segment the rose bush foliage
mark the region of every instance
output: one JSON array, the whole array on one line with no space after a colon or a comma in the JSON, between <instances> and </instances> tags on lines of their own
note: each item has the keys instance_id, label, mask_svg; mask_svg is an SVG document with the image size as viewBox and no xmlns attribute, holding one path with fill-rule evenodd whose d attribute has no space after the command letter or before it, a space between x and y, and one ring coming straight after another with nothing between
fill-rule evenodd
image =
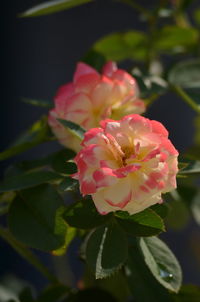
<instances>
[{"instance_id":1,"label":"rose bush foliage","mask_svg":"<svg viewBox=\"0 0 200 302\"><path fill-rule=\"evenodd\" d=\"M0 215L5 216L0 231L0 237L43 274L52 285L36 298L28 289L10 299L22 302L31 301L93 301L95 296L104 301L163 301L167 302L188 301L200 301L200 289L196 286L182 286L182 274L180 266L170 249L156 236L168 229L185 227L191 216L199 225L199 194L197 177L200 173L199 150L199 95L200 83L199 36L199 10L192 11L193 0L163 1L154 1L150 9L137 1L119 0L124 4L137 11L138 15L144 24L143 31L133 28L123 31L109 33L97 40L85 54L79 56L72 82L59 87L53 102L25 98L25 102L48 109L48 113L36 122L9 148L0 153L0 160L4 160L44 143L47 151L43 157L15 163L6 171L4 180L0 185ZM155 101L159 101L166 92L174 93L183 100L198 114L195 120L196 131L193 146L182 153L178 169L178 152L169 139L167 130L160 122L141 116ZM74 254L79 255L86 265L86 271L74 288L64 285L74 283L63 278L59 260L58 267L53 275L31 249L35 248L50 253L53 258L67 254L68 247L77 236L81 242L81 247ZM44 15L95 1L96 0L63 0L47 1L24 12L23 17ZM181 119L176 116L171 131L175 133ZM60 145L55 140L63 145L62 149L49 154L52 142L56 148ZM177 112L175 107L178 103L173 103L168 99L167 107ZM123 66L128 66L130 73L117 67L115 60ZM194 240L195 254L198 249L198 240ZM186 120L185 124L188 132L190 119ZM192 9L187 15L187 8L190 4ZM70 269L63 264L63 271Z\"/></svg>"}]
</instances>

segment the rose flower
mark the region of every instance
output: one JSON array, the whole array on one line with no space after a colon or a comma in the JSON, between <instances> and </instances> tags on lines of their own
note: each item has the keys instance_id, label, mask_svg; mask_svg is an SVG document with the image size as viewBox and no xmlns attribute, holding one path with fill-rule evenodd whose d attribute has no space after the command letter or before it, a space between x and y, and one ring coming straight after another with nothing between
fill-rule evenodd
<instances>
[{"instance_id":1,"label":"rose flower","mask_svg":"<svg viewBox=\"0 0 200 302\"><path fill-rule=\"evenodd\" d=\"M103 73L99 74L95 69L83 63L78 63L74 76L73 82L67 84L60 87L55 97L55 108L50 111L48 121L56 137L57 137L61 144L76 151L80 151L80 141L58 122L57 118L68 120L80 125L87 130L94 127L98 127L99 123L102 119L111 118L118 119L125 115L132 113L141 113L145 111L145 106L143 101L138 98L139 93L136 80L124 70L118 69L114 62L108 62L103 69Z\"/></svg>"},{"instance_id":2,"label":"rose flower","mask_svg":"<svg viewBox=\"0 0 200 302\"><path fill-rule=\"evenodd\" d=\"M120 120L105 120L101 122L101 128L94 128L85 133L84 139L82 143L82 149L75 158L78 171L73 177L79 180L80 186L80 190L83 195L90 194L100 215L119 210L126 211L132 214L139 212L154 204L162 202L161 194L168 192L176 188L177 160L178 153L171 142L168 138L168 132L162 124L156 121L148 119L136 114L126 116Z\"/></svg>"}]
</instances>

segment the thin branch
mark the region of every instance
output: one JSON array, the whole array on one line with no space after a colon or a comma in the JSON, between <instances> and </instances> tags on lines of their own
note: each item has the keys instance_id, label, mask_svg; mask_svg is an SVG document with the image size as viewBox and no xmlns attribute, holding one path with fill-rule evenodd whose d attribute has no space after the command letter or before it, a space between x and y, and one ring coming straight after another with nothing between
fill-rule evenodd
<instances>
[{"instance_id":1,"label":"thin branch","mask_svg":"<svg viewBox=\"0 0 200 302\"><path fill-rule=\"evenodd\" d=\"M194 100L179 86L171 85L172 90L179 96L194 110L198 113L200 113L200 105L196 104Z\"/></svg>"}]
</instances>

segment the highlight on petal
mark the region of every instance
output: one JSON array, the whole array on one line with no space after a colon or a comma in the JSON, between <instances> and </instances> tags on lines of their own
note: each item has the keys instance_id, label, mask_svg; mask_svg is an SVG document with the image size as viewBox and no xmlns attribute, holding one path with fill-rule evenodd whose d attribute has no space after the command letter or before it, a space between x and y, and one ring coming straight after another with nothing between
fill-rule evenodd
<instances>
[{"instance_id":1,"label":"highlight on petal","mask_svg":"<svg viewBox=\"0 0 200 302\"><path fill-rule=\"evenodd\" d=\"M176 188L176 175L178 171L178 161L177 163L178 152L168 138L168 132L161 123L134 114L123 117L121 120L114 120L108 119L101 122L101 128L94 128L85 133L85 137L82 144L82 149L75 158L78 170L76 177L79 181L80 185L80 190L83 195L87 194L91 195L97 209L102 215L111 212L120 210L127 211L132 214L142 211L154 204L162 202L162 194L170 191Z\"/></svg>"},{"instance_id":2,"label":"highlight on petal","mask_svg":"<svg viewBox=\"0 0 200 302\"><path fill-rule=\"evenodd\" d=\"M103 70L102 69L104 75L108 77L112 77L113 73L117 71L118 67L117 69L117 64L115 62L111 61L108 62L104 65Z\"/></svg>"}]
</instances>

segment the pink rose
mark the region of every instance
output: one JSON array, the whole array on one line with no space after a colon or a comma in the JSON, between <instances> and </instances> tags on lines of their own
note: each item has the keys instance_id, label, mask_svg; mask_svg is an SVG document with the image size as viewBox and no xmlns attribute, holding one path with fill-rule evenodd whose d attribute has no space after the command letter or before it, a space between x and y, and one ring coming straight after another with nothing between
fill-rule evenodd
<instances>
[{"instance_id":1,"label":"pink rose","mask_svg":"<svg viewBox=\"0 0 200 302\"><path fill-rule=\"evenodd\" d=\"M118 121L108 119L101 122L101 128L94 128L85 133L85 137L82 143L83 149L76 155L75 160L78 168L78 172L73 177L79 180L80 186L80 190L83 195L87 194L91 195L98 211L102 214L119 210L127 211L131 214L137 213L154 204L162 202L161 194L168 192L176 188L177 160L178 152L168 138L168 132L162 124L156 121L148 119L136 114L126 116Z\"/></svg>"},{"instance_id":2,"label":"pink rose","mask_svg":"<svg viewBox=\"0 0 200 302\"><path fill-rule=\"evenodd\" d=\"M80 151L80 141L61 125L57 120L58 118L72 121L80 125L87 130L94 127L98 127L101 120L109 117L117 119L127 114L134 113L140 113L144 112L145 108L144 102L138 98L138 87L135 79L125 71L117 68L116 64L113 62L109 62L104 66L102 75L90 66L83 63L78 63L74 76L73 82L67 84L60 87L55 98L55 108L49 112L49 123L54 133L62 144L75 150L76 151Z\"/></svg>"}]
</instances>

